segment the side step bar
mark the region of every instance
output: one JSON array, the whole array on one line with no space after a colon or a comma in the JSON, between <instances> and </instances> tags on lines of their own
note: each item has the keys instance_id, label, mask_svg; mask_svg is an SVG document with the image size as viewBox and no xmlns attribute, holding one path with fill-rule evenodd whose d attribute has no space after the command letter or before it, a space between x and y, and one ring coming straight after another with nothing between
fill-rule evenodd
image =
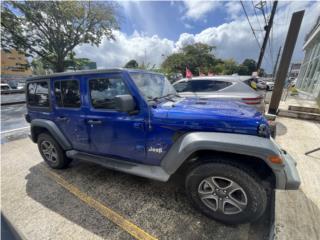
<instances>
[{"instance_id":1,"label":"side step bar","mask_svg":"<svg viewBox=\"0 0 320 240\"><path fill-rule=\"evenodd\" d=\"M107 168L139 176L155 180L164 182L168 181L170 175L166 172L159 166L146 165L142 164L129 162L106 157L92 154L89 154L74 150L70 150L66 152L67 157L97 164Z\"/></svg>"}]
</instances>

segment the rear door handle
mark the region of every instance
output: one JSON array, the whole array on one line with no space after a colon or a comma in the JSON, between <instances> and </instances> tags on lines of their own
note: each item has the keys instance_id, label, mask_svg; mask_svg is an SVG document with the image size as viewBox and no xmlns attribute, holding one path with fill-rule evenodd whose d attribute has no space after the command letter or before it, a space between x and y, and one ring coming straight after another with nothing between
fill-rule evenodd
<instances>
[{"instance_id":1,"label":"rear door handle","mask_svg":"<svg viewBox=\"0 0 320 240\"><path fill-rule=\"evenodd\" d=\"M87 121L89 125L90 124L95 125L100 124L103 122L100 120L93 120L91 119Z\"/></svg>"},{"instance_id":2,"label":"rear door handle","mask_svg":"<svg viewBox=\"0 0 320 240\"><path fill-rule=\"evenodd\" d=\"M57 120L60 121L67 121L68 119L69 118L62 116L57 117Z\"/></svg>"}]
</instances>

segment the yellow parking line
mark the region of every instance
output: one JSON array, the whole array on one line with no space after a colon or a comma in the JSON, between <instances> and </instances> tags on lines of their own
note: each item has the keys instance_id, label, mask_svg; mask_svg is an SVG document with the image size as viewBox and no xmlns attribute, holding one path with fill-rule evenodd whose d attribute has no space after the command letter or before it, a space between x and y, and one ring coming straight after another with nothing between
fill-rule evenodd
<instances>
[{"instance_id":1,"label":"yellow parking line","mask_svg":"<svg viewBox=\"0 0 320 240\"><path fill-rule=\"evenodd\" d=\"M155 240L157 239L140 228L114 211L93 198L82 192L76 187L64 179L58 174L50 171L44 167L41 169L48 173L51 178L64 188L70 192L82 201L91 207L95 209L101 214L107 218L137 239L142 240Z\"/></svg>"}]
</instances>

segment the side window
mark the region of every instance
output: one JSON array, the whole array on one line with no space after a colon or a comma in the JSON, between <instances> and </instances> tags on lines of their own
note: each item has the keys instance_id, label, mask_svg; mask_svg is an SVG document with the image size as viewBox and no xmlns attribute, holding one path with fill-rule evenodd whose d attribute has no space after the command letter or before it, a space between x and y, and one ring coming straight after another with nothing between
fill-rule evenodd
<instances>
[{"instance_id":1,"label":"side window","mask_svg":"<svg viewBox=\"0 0 320 240\"><path fill-rule=\"evenodd\" d=\"M189 83L185 81L181 82L180 82L174 85L175 90L178 92L185 92L189 91Z\"/></svg>"},{"instance_id":2,"label":"side window","mask_svg":"<svg viewBox=\"0 0 320 240\"><path fill-rule=\"evenodd\" d=\"M48 82L46 81L40 81L38 82L33 82L28 84L27 92L28 100L28 105L36 107L49 107L49 95Z\"/></svg>"},{"instance_id":3,"label":"side window","mask_svg":"<svg viewBox=\"0 0 320 240\"><path fill-rule=\"evenodd\" d=\"M227 87L231 85L233 83L223 81L205 80L196 80L191 82L193 92L208 92L217 91Z\"/></svg>"},{"instance_id":4,"label":"side window","mask_svg":"<svg viewBox=\"0 0 320 240\"><path fill-rule=\"evenodd\" d=\"M79 82L76 80L59 80L54 82L54 91L55 95L56 103L58 107L71 108L77 108L81 107Z\"/></svg>"},{"instance_id":5,"label":"side window","mask_svg":"<svg viewBox=\"0 0 320 240\"><path fill-rule=\"evenodd\" d=\"M127 89L125 84L120 76L118 77L103 78L95 79L90 79L89 82L89 87L91 102L92 106L97 109L115 109L115 104L114 100L115 96L120 95L127 94L129 93Z\"/></svg>"}]
</instances>

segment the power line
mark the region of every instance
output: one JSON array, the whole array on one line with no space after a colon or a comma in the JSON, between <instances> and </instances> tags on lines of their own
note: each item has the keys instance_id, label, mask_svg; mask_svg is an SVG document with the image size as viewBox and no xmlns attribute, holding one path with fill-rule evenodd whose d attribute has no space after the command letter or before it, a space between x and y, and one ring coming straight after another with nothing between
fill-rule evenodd
<instances>
[{"instance_id":1,"label":"power line","mask_svg":"<svg viewBox=\"0 0 320 240\"><path fill-rule=\"evenodd\" d=\"M259 32L260 30L262 34L263 30L260 23L259 17L257 15L256 8L254 4L253 0L251 1L254 11L254 13L256 17L259 27Z\"/></svg>"},{"instance_id":2,"label":"power line","mask_svg":"<svg viewBox=\"0 0 320 240\"><path fill-rule=\"evenodd\" d=\"M256 9L257 8L254 3L253 0L251 2L254 12L255 15L260 29L257 31L260 31L260 34L263 34L264 30L265 32L264 28L261 27L261 25ZM273 57L271 52L271 48L270 51L269 55L270 59L270 62L269 59L267 59L268 63L272 68L273 66ZM259 4L261 4L261 7L259 7L258 7L261 11L261 9L264 5L260 2ZM269 42L269 49L270 47L270 40ZM271 10L271 7L270 8ZM268 13L268 10L267 11Z\"/></svg>"},{"instance_id":3,"label":"power line","mask_svg":"<svg viewBox=\"0 0 320 240\"><path fill-rule=\"evenodd\" d=\"M252 32L255 38L260 49L261 49L261 46L258 39L252 26L247 13L246 11L243 3L242 0L240 0L240 2L242 6L244 12L246 16L248 22L250 26Z\"/></svg>"},{"instance_id":4,"label":"power line","mask_svg":"<svg viewBox=\"0 0 320 240\"><path fill-rule=\"evenodd\" d=\"M274 62L273 49L273 28L271 28L271 31L269 41L269 48L271 61L272 67L274 66ZM271 1L269 1L270 7L271 10ZM271 16L271 11L270 13L269 20ZM275 13L276 15L276 11L275 9Z\"/></svg>"},{"instance_id":5,"label":"power line","mask_svg":"<svg viewBox=\"0 0 320 240\"><path fill-rule=\"evenodd\" d=\"M262 47L260 53L257 65L257 69L260 70L258 69L262 66L261 65L265 50L268 40L271 28L272 28L273 20L277 6L278 2L277 0L275 2L274 0L273 6L271 12L270 18L268 24L266 26L266 32L265 37L263 41Z\"/></svg>"}]
</instances>

